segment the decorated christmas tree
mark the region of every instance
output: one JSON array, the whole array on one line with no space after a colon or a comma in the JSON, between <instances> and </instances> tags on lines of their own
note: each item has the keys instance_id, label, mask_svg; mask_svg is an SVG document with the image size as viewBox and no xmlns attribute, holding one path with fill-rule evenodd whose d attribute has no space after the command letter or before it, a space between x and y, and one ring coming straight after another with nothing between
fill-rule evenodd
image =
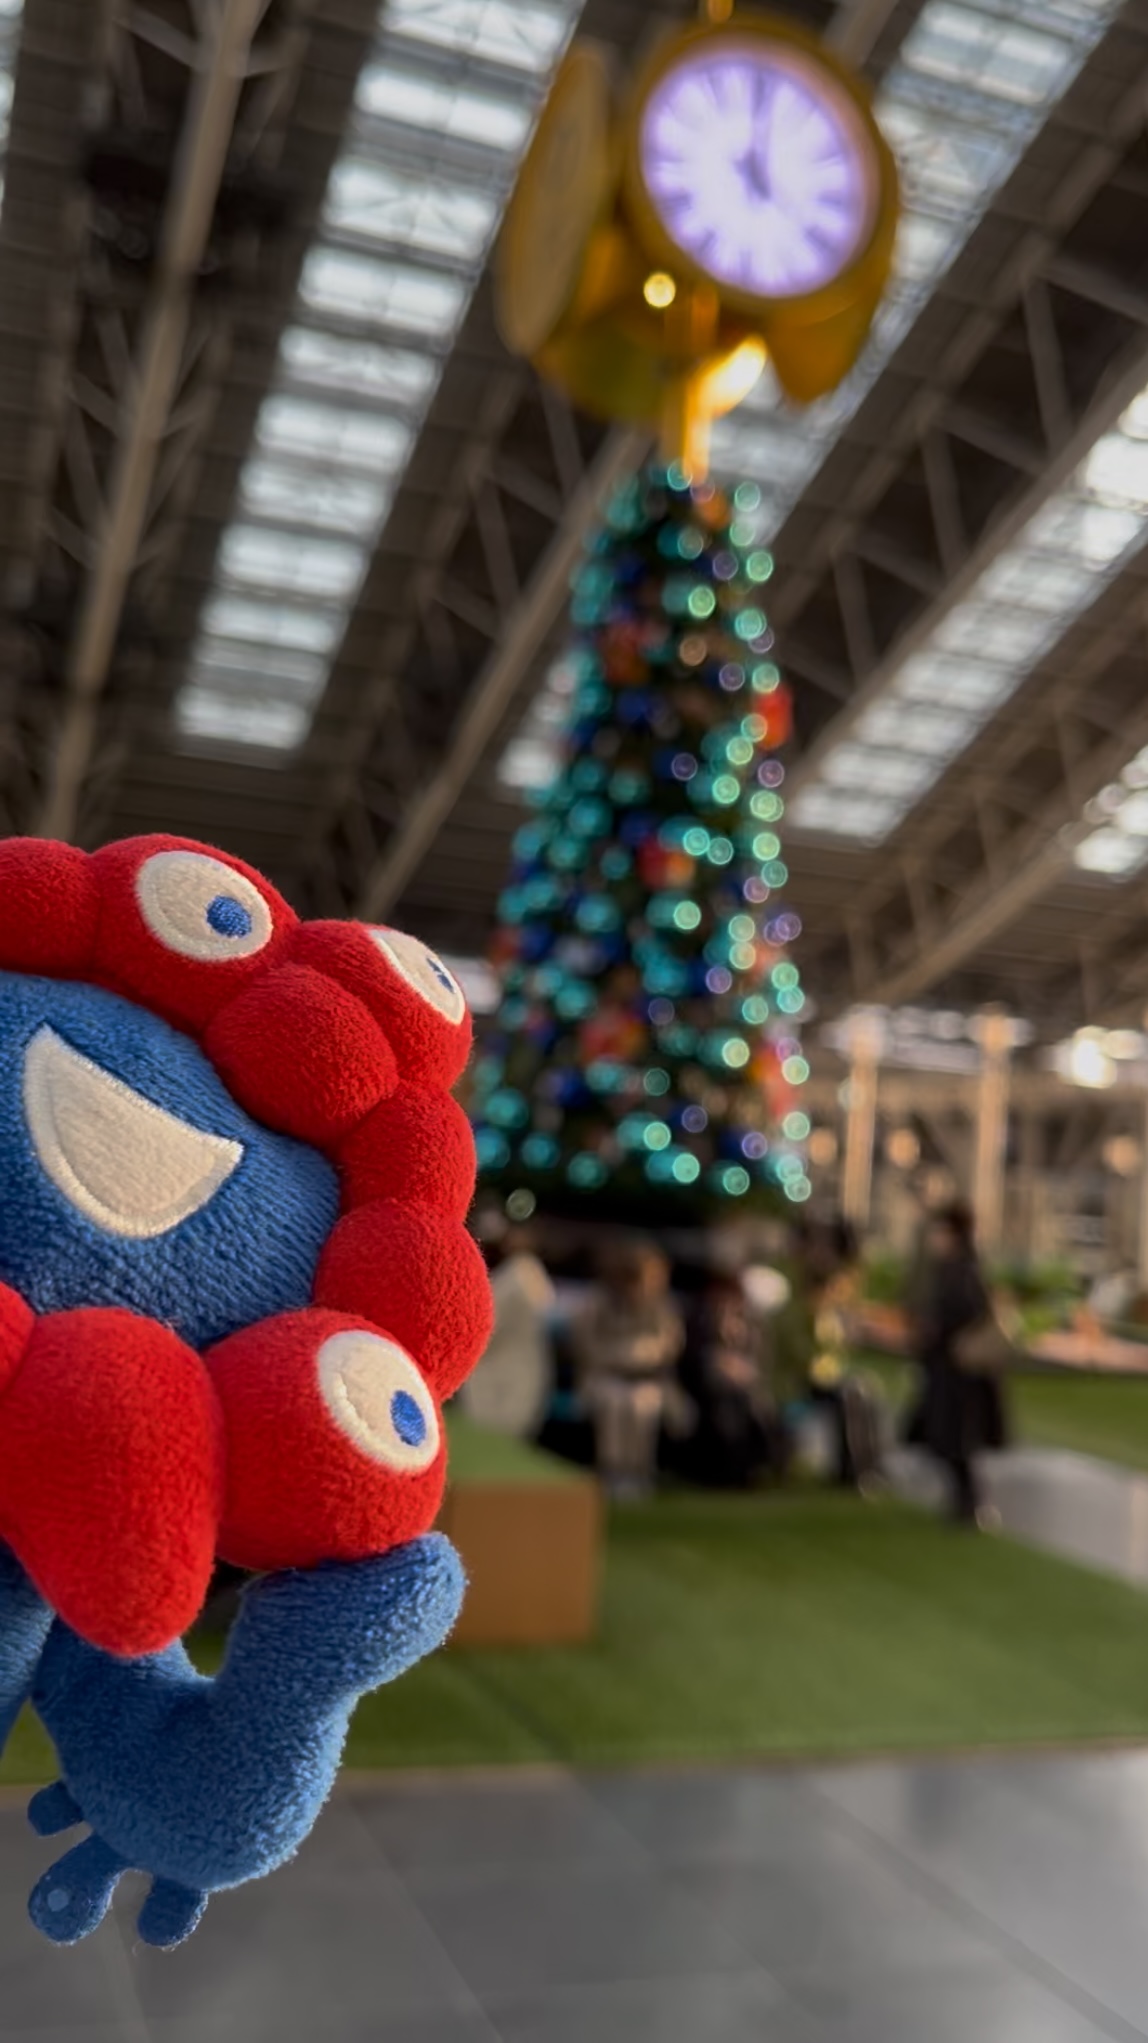
<instances>
[{"instance_id":1,"label":"decorated christmas tree","mask_svg":"<svg viewBox=\"0 0 1148 2043\"><path fill-rule=\"evenodd\" d=\"M773 559L756 541L757 488L743 483L730 498L676 468L648 470L620 492L573 588L574 639L562 666L571 701L560 769L517 837L493 952L503 994L476 1066L473 1107L483 1182L505 1194L532 1194L542 1208L694 1220L738 1204L772 1205L809 1196L801 1146L810 1129L796 1090L809 1074L795 1030L805 1000L788 949L801 927L785 896L788 874L781 853L783 767L776 754L789 732L789 712L763 602Z\"/></svg>"}]
</instances>

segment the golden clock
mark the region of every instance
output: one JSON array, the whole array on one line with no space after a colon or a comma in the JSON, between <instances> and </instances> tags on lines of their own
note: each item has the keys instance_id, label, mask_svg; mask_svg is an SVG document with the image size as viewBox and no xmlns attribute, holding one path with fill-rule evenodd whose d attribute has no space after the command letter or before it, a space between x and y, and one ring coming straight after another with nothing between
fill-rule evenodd
<instances>
[{"instance_id":1,"label":"golden clock","mask_svg":"<svg viewBox=\"0 0 1148 2043\"><path fill-rule=\"evenodd\" d=\"M576 44L560 71L508 213L498 274L500 321L505 338L586 408L612 418L662 425L664 446L700 462L707 420L743 397L768 353L785 392L805 403L837 386L858 356L888 279L898 213L897 168L869 107L864 87L842 63L802 31L769 16L746 12L721 23L703 22L666 36L616 105L609 69L595 50Z\"/></svg>"}]
</instances>

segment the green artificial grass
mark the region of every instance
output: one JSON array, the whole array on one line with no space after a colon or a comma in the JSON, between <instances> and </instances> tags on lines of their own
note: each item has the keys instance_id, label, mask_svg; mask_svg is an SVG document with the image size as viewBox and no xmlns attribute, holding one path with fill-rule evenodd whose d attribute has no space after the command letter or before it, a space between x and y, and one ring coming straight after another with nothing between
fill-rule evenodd
<instances>
[{"instance_id":1,"label":"green artificial grass","mask_svg":"<svg viewBox=\"0 0 1148 2043\"><path fill-rule=\"evenodd\" d=\"M484 1430L470 1423L462 1414L450 1411L447 1418L450 1475L453 1482L511 1485L567 1484L576 1482L585 1474L557 1458L515 1438Z\"/></svg>"},{"instance_id":2,"label":"green artificial grass","mask_svg":"<svg viewBox=\"0 0 1148 2043\"><path fill-rule=\"evenodd\" d=\"M765 1757L803 1758L878 1751L1148 1738L1148 1598L1126 1586L1004 1541L965 1535L905 1506L797 1490L745 1498L680 1494L612 1515L600 1639L587 1648L447 1651L360 1705L352 1729L347 1763L364 1768L493 1765L546 1761L596 1765ZM0 1779L43 1780L52 1774L47 1746L33 1723L24 1722L8 1748Z\"/></svg>"}]
</instances>

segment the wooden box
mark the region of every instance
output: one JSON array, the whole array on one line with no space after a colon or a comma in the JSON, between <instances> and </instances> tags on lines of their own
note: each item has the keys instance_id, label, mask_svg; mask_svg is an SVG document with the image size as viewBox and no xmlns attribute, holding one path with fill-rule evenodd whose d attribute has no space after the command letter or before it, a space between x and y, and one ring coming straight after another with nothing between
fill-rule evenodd
<instances>
[{"instance_id":1,"label":"wooden box","mask_svg":"<svg viewBox=\"0 0 1148 2043\"><path fill-rule=\"evenodd\" d=\"M438 1524L459 1550L469 1577L468 1591L452 1643L459 1646L584 1643L595 1635L601 1558L602 1501L594 1478L524 1444L487 1434L452 1416L450 1427L450 1478Z\"/></svg>"}]
</instances>

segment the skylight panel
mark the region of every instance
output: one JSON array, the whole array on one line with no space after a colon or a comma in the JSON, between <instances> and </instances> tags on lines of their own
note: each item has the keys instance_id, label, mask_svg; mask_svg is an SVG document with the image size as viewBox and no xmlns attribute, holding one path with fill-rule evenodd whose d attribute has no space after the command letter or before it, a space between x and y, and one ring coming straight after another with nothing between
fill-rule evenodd
<instances>
[{"instance_id":1,"label":"skylight panel","mask_svg":"<svg viewBox=\"0 0 1148 2043\"><path fill-rule=\"evenodd\" d=\"M387 509L390 493L386 483L365 476L329 473L280 461L248 462L242 475L241 494L244 507L252 516L280 522L370 535Z\"/></svg>"},{"instance_id":2,"label":"skylight panel","mask_svg":"<svg viewBox=\"0 0 1148 2043\"><path fill-rule=\"evenodd\" d=\"M375 413L300 399L290 395L273 395L264 402L256 430L257 443L267 451L313 457L346 468L361 467L375 473L381 468L391 470L407 458L413 433L406 421L384 412Z\"/></svg>"},{"instance_id":3,"label":"skylight panel","mask_svg":"<svg viewBox=\"0 0 1148 2043\"><path fill-rule=\"evenodd\" d=\"M826 767L825 777L834 786L898 797L914 794L923 784L928 771L928 762L919 756L868 746L854 741L836 746Z\"/></svg>"},{"instance_id":4,"label":"skylight panel","mask_svg":"<svg viewBox=\"0 0 1148 2043\"><path fill-rule=\"evenodd\" d=\"M331 237L346 236L390 246L407 246L472 263L482 259L496 225L498 209L494 194L455 182L425 185L413 181L408 171L359 158L336 164L330 180L323 218L326 230Z\"/></svg>"},{"instance_id":5,"label":"skylight panel","mask_svg":"<svg viewBox=\"0 0 1148 2043\"><path fill-rule=\"evenodd\" d=\"M240 699L192 684L181 690L176 707L177 728L188 738L277 751L293 750L304 740L311 718L306 706L285 701Z\"/></svg>"},{"instance_id":6,"label":"skylight panel","mask_svg":"<svg viewBox=\"0 0 1148 2043\"><path fill-rule=\"evenodd\" d=\"M334 598L350 596L357 588L367 559L362 546L316 538L299 539L295 534L253 524L232 526L225 535L220 552L221 571L226 581Z\"/></svg>"},{"instance_id":7,"label":"skylight panel","mask_svg":"<svg viewBox=\"0 0 1148 2043\"><path fill-rule=\"evenodd\" d=\"M1009 670L986 662L972 664L966 660L929 650L909 657L891 680L890 695L906 701L959 704L965 710L983 710L1002 702L1013 689L1013 677Z\"/></svg>"},{"instance_id":8,"label":"skylight panel","mask_svg":"<svg viewBox=\"0 0 1148 2043\"><path fill-rule=\"evenodd\" d=\"M449 83L438 77L383 62L370 65L363 71L356 93L356 105L363 114L415 128L438 137L472 143L507 154L522 150L531 125L531 108L527 103Z\"/></svg>"},{"instance_id":9,"label":"skylight panel","mask_svg":"<svg viewBox=\"0 0 1148 2043\"><path fill-rule=\"evenodd\" d=\"M1012 10L982 11L941 0L932 0L907 38L901 60L923 74L949 83L974 87L980 92L1028 106L1044 104L1050 96L1060 91L1072 66L1073 48L1062 39L1007 19Z\"/></svg>"},{"instance_id":10,"label":"skylight panel","mask_svg":"<svg viewBox=\"0 0 1148 2043\"><path fill-rule=\"evenodd\" d=\"M251 693L267 690L277 695L282 692L306 701L312 699L316 686L321 686L325 670L325 661L318 655L276 653L270 663L266 649L235 641L217 641L205 638L198 652L193 672L197 682L216 687L228 683L238 683Z\"/></svg>"},{"instance_id":11,"label":"skylight panel","mask_svg":"<svg viewBox=\"0 0 1148 2043\"><path fill-rule=\"evenodd\" d=\"M537 74L547 72L559 56L569 32L569 13L562 8L535 4L517 4L517 0L389 0L383 11L383 26L392 33Z\"/></svg>"},{"instance_id":12,"label":"skylight panel","mask_svg":"<svg viewBox=\"0 0 1148 2043\"><path fill-rule=\"evenodd\" d=\"M930 755L941 746L952 746L962 742L976 722L964 709L909 705L902 701L889 700L875 705L860 718L857 727L858 738L867 745L896 747L908 752Z\"/></svg>"},{"instance_id":13,"label":"skylight panel","mask_svg":"<svg viewBox=\"0 0 1148 2043\"><path fill-rule=\"evenodd\" d=\"M805 826L820 833L860 841L879 841L894 826L903 810L897 800L872 794L845 795L837 788L810 788L805 796Z\"/></svg>"},{"instance_id":14,"label":"skylight panel","mask_svg":"<svg viewBox=\"0 0 1148 2043\"><path fill-rule=\"evenodd\" d=\"M211 600L203 612L201 628L204 635L250 640L267 649L294 648L328 654L335 648L342 630L342 619L338 612L279 602L247 600L221 595Z\"/></svg>"},{"instance_id":15,"label":"skylight panel","mask_svg":"<svg viewBox=\"0 0 1148 2043\"><path fill-rule=\"evenodd\" d=\"M453 333L468 293L461 279L451 275L357 255L321 246L307 256L300 284L302 302L316 312L331 313L368 324L380 322L444 341Z\"/></svg>"},{"instance_id":16,"label":"skylight panel","mask_svg":"<svg viewBox=\"0 0 1148 2043\"><path fill-rule=\"evenodd\" d=\"M4 191L3 163L9 137L14 89L14 75L18 52L24 0L0 0L0 208L2 208Z\"/></svg>"},{"instance_id":17,"label":"skylight panel","mask_svg":"<svg viewBox=\"0 0 1148 2043\"><path fill-rule=\"evenodd\" d=\"M434 356L300 326L288 329L280 344L279 389L305 390L369 401L405 412L415 412L426 402L436 382L437 364Z\"/></svg>"}]
</instances>

